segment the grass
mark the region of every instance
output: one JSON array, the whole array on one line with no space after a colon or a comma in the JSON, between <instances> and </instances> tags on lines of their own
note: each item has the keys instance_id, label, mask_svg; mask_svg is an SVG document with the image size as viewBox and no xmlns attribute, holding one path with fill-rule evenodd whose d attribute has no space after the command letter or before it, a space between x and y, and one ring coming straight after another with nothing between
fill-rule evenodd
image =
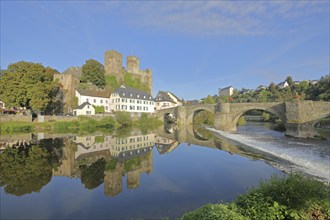
<instances>
[{"instance_id":1,"label":"grass","mask_svg":"<svg viewBox=\"0 0 330 220\"><path fill-rule=\"evenodd\" d=\"M9 133L26 132L30 132L34 130L34 126L29 122L2 122L4 123L0 123L0 129L1 133Z\"/></svg>"},{"instance_id":2,"label":"grass","mask_svg":"<svg viewBox=\"0 0 330 220\"><path fill-rule=\"evenodd\" d=\"M318 181L302 176L294 174L291 174L287 177L275 175L266 181L260 181L259 185L255 188L250 189L246 194L241 195L232 202L223 204L209 204L191 212L184 214L181 218L182 220L199 219L240 219L255 220L290 219L317 219L321 220L330 219L330 202L329 198L330 194L330 186Z\"/></svg>"},{"instance_id":3,"label":"grass","mask_svg":"<svg viewBox=\"0 0 330 220\"><path fill-rule=\"evenodd\" d=\"M111 117L104 117L100 120L95 120L91 118L82 116L77 117L77 119L70 121L65 121L43 122L44 123L36 122L6 122L0 123L1 133L20 133L36 131L39 132L45 132L43 131L61 133L71 132L75 133L80 132L88 132L88 133L97 131L110 132L117 128L126 128L137 127L143 130L154 129L162 125L162 122L155 117L151 117L146 114L142 114L141 117L134 121L128 113L121 112L116 114L115 118Z\"/></svg>"}]
</instances>

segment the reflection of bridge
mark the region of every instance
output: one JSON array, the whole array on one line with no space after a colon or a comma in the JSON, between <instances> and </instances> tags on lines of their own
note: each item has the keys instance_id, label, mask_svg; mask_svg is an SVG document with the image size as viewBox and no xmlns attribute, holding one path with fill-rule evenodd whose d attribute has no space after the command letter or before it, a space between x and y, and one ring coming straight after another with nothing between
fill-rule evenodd
<instances>
[{"instance_id":1,"label":"reflection of bridge","mask_svg":"<svg viewBox=\"0 0 330 220\"><path fill-rule=\"evenodd\" d=\"M291 102L276 102L254 103L228 103L206 104L201 104L185 106L181 106L173 108L161 110L157 112L158 117L162 119L170 113L176 117L179 126L184 126L187 124L192 124L194 116L201 111L205 110L215 114L215 119L214 124L216 129L227 131L235 131L236 129L237 122L241 115L250 110L263 110L271 113L279 117L285 124L287 135L297 137L313 137L314 133L313 128L317 121L330 115L330 102L302 101L295 101Z\"/></svg>"}]
</instances>

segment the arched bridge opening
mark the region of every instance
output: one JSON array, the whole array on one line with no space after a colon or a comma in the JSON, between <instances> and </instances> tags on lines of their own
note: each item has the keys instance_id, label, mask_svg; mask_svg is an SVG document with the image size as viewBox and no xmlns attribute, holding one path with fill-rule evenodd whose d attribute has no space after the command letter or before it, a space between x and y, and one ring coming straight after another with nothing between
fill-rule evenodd
<instances>
[{"instance_id":1,"label":"arched bridge opening","mask_svg":"<svg viewBox=\"0 0 330 220\"><path fill-rule=\"evenodd\" d=\"M261 109L252 109L246 111L242 113L233 120L236 120L232 123L236 123L236 127L238 127L248 125L266 125L271 129L284 132L286 130L285 125L284 117L277 114L278 113L271 112L267 110Z\"/></svg>"}]
</instances>

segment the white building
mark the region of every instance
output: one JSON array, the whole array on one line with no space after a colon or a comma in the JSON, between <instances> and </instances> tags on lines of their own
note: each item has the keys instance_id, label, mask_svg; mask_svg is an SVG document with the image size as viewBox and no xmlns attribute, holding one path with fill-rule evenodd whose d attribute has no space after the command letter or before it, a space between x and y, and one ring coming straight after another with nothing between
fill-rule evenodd
<instances>
[{"instance_id":1,"label":"white building","mask_svg":"<svg viewBox=\"0 0 330 220\"><path fill-rule=\"evenodd\" d=\"M5 103L0 100L0 108L4 108L3 109L5 108Z\"/></svg>"},{"instance_id":2,"label":"white building","mask_svg":"<svg viewBox=\"0 0 330 220\"><path fill-rule=\"evenodd\" d=\"M232 96L233 94L234 88L231 86L226 87L221 89L219 89L219 96Z\"/></svg>"},{"instance_id":3,"label":"white building","mask_svg":"<svg viewBox=\"0 0 330 220\"><path fill-rule=\"evenodd\" d=\"M154 111L154 100L150 95L146 93L130 87L121 86L121 87L117 89L114 93L111 94L110 99L110 110L113 111L123 111L133 113L153 113Z\"/></svg>"},{"instance_id":4,"label":"white building","mask_svg":"<svg viewBox=\"0 0 330 220\"><path fill-rule=\"evenodd\" d=\"M95 106L103 106L105 112L110 112L110 93L108 92L100 91L98 92L80 89L76 89L76 96L78 99L78 105L82 105L85 102L87 102Z\"/></svg>"},{"instance_id":5,"label":"white building","mask_svg":"<svg viewBox=\"0 0 330 220\"><path fill-rule=\"evenodd\" d=\"M85 102L78 107L78 108L73 110L73 114L76 116L83 115L95 115L95 110L94 106L87 102Z\"/></svg>"},{"instance_id":6,"label":"white building","mask_svg":"<svg viewBox=\"0 0 330 220\"><path fill-rule=\"evenodd\" d=\"M155 110L158 110L180 106L182 105L182 101L176 96L172 93L167 91L159 91L155 99Z\"/></svg>"},{"instance_id":7,"label":"white building","mask_svg":"<svg viewBox=\"0 0 330 220\"><path fill-rule=\"evenodd\" d=\"M283 89L289 86L289 85L287 81L283 81L285 82L282 82L277 85L279 89Z\"/></svg>"}]
</instances>

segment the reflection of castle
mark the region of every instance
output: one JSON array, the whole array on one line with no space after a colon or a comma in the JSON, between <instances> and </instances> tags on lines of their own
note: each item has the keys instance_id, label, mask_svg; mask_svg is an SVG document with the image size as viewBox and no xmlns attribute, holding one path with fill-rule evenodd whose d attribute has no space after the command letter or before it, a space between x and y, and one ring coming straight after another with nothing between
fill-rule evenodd
<instances>
[{"instance_id":1,"label":"reflection of castle","mask_svg":"<svg viewBox=\"0 0 330 220\"><path fill-rule=\"evenodd\" d=\"M131 136L123 138L118 138L111 136L104 136L100 135L96 136L77 136L72 138L72 140L67 139L63 151L62 163L57 169L53 171L53 176L60 176L77 177L81 178L80 166L84 165L89 166L95 163L101 159L106 161L106 165L104 169L104 188L105 194L114 196L122 192L122 177L126 175L127 181L127 188L132 189L137 188L140 184L140 176L143 172L149 174L152 170L152 150L155 143L155 138L154 134L148 134L144 135L140 134L136 134Z\"/></svg>"},{"instance_id":2,"label":"reflection of castle","mask_svg":"<svg viewBox=\"0 0 330 220\"><path fill-rule=\"evenodd\" d=\"M157 149L160 154L169 153L175 149L179 144L176 140L163 137L159 136L155 136L155 145Z\"/></svg>"}]
</instances>

